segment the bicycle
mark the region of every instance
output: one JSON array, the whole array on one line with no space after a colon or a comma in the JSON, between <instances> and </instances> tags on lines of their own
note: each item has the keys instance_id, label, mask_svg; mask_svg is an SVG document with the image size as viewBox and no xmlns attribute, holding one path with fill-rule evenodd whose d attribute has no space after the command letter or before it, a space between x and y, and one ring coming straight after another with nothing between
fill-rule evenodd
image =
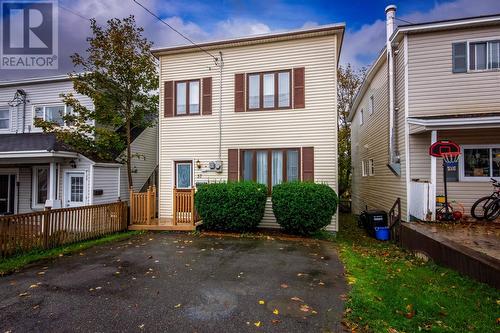
<instances>
[{"instance_id":1,"label":"bicycle","mask_svg":"<svg viewBox=\"0 0 500 333\"><path fill-rule=\"evenodd\" d=\"M500 215L500 184L496 179L491 178L492 185L494 188L494 192L490 196L486 196L479 199L475 202L471 208L471 216L479 220L486 219L493 220Z\"/></svg>"}]
</instances>

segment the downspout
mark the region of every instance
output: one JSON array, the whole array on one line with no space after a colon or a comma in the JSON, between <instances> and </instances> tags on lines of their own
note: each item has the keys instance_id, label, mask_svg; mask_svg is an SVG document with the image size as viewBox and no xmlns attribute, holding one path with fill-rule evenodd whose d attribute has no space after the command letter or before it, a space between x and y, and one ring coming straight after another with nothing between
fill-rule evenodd
<instances>
[{"instance_id":1,"label":"downspout","mask_svg":"<svg viewBox=\"0 0 500 333\"><path fill-rule=\"evenodd\" d=\"M224 66L222 53L220 50L218 61L217 59L216 64L219 68L219 118L218 116L219 124L219 137L218 158L218 168L216 168L218 172L222 172L222 82L223 66Z\"/></svg>"},{"instance_id":2,"label":"downspout","mask_svg":"<svg viewBox=\"0 0 500 333\"><path fill-rule=\"evenodd\" d=\"M392 47L391 37L394 31L396 7L395 5L390 5L385 8L386 16L386 44L388 68L388 88L389 110L389 157L388 166L394 174L399 176L401 173L401 167L400 162L397 156L396 147L395 109L395 96L394 62L394 54Z\"/></svg>"}]
</instances>

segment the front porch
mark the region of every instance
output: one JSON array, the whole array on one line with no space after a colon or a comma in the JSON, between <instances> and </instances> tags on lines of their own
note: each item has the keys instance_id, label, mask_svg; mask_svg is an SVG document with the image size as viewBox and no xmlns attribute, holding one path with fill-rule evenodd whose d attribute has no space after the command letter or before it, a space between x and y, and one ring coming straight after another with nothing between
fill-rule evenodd
<instances>
[{"instance_id":1,"label":"front porch","mask_svg":"<svg viewBox=\"0 0 500 333\"><path fill-rule=\"evenodd\" d=\"M445 118L417 119L409 120L410 124L408 160L409 173L408 192L408 220L436 221L436 212L440 207L436 199L444 194L444 178L442 159L430 156L428 150L430 145L439 140L452 140L462 148L457 168L447 173L448 198L453 209L461 212L465 220L469 219L470 210L475 201L480 198L491 194L494 190L490 182L491 178L500 179L500 136L498 135L500 123L500 117L475 117L473 121L467 118L457 117Z\"/></svg>"},{"instance_id":2,"label":"front porch","mask_svg":"<svg viewBox=\"0 0 500 333\"><path fill-rule=\"evenodd\" d=\"M145 192L140 193L130 190L130 223L129 230L167 231L194 231L201 222L194 206L194 199L195 189L182 190L174 188L173 193L173 216L165 218L157 218L158 213L157 194L156 188L152 186Z\"/></svg>"}]
</instances>

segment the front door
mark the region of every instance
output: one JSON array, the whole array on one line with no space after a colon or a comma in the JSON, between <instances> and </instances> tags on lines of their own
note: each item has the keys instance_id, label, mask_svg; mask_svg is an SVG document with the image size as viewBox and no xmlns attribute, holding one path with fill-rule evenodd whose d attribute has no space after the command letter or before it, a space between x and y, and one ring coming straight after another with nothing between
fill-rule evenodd
<instances>
[{"instance_id":1,"label":"front door","mask_svg":"<svg viewBox=\"0 0 500 333\"><path fill-rule=\"evenodd\" d=\"M0 215L9 214L14 214L14 208L15 186L15 175L8 175L4 174L0 176Z\"/></svg>"},{"instance_id":2,"label":"front door","mask_svg":"<svg viewBox=\"0 0 500 333\"><path fill-rule=\"evenodd\" d=\"M65 187L65 195L66 207L77 207L85 205L86 177L85 172L67 172L65 179L66 182Z\"/></svg>"},{"instance_id":3,"label":"front door","mask_svg":"<svg viewBox=\"0 0 500 333\"><path fill-rule=\"evenodd\" d=\"M192 161L179 161L175 163L175 188L182 190L191 189L193 184L192 167Z\"/></svg>"}]
</instances>

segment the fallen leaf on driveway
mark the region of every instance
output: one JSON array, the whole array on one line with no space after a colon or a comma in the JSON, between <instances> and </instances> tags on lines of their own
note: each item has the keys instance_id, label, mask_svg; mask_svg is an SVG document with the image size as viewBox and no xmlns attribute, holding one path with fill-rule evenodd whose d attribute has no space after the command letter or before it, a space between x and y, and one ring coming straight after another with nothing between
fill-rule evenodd
<instances>
[{"instance_id":1,"label":"fallen leaf on driveway","mask_svg":"<svg viewBox=\"0 0 500 333\"><path fill-rule=\"evenodd\" d=\"M294 301L304 302L301 298L297 297L292 297L291 300Z\"/></svg>"},{"instance_id":2,"label":"fallen leaf on driveway","mask_svg":"<svg viewBox=\"0 0 500 333\"><path fill-rule=\"evenodd\" d=\"M21 293L20 292L19 297L21 297L29 296L29 293L25 292Z\"/></svg>"},{"instance_id":3,"label":"fallen leaf on driveway","mask_svg":"<svg viewBox=\"0 0 500 333\"><path fill-rule=\"evenodd\" d=\"M40 275L44 275L45 273L45 271L41 271L36 274Z\"/></svg>"},{"instance_id":4,"label":"fallen leaf on driveway","mask_svg":"<svg viewBox=\"0 0 500 333\"><path fill-rule=\"evenodd\" d=\"M174 308L178 308L182 305L180 303L176 305L175 304Z\"/></svg>"},{"instance_id":5,"label":"fallen leaf on driveway","mask_svg":"<svg viewBox=\"0 0 500 333\"><path fill-rule=\"evenodd\" d=\"M309 275L306 273L298 273L297 276L299 277Z\"/></svg>"},{"instance_id":6,"label":"fallen leaf on driveway","mask_svg":"<svg viewBox=\"0 0 500 333\"><path fill-rule=\"evenodd\" d=\"M142 324L138 326L140 330L141 329L142 330L144 328L145 324Z\"/></svg>"},{"instance_id":7,"label":"fallen leaf on driveway","mask_svg":"<svg viewBox=\"0 0 500 333\"><path fill-rule=\"evenodd\" d=\"M288 288L289 286L288 285L283 283L282 285L281 283L281 288Z\"/></svg>"},{"instance_id":8,"label":"fallen leaf on driveway","mask_svg":"<svg viewBox=\"0 0 500 333\"><path fill-rule=\"evenodd\" d=\"M261 305L264 305L265 303L265 301L263 300L259 300L259 302L257 302Z\"/></svg>"},{"instance_id":9,"label":"fallen leaf on driveway","mask_svg":"<svg viewBox=\"0 0 500 333\"><path fill-rule=\"evenodd\" d=\"M35 288L39 287L38 286L37 284L33 284L29 286L30 289Z\"/></svg>"},{"instance_id":10,"label":"fallen leaf on driveway","mask_svg":"<svg viewBox=\"0 0 500 333\"><path fill-rule=\"evenodd\" d=\"M259 321L257 322L256 322L253 324L257 327L260 327L261 326L261 322Z\"/></svg>"},{"instance_id":11,"label":"fallen leaf on driveway","mask_svg":"<svg viewBox=\"0 0 500 333\"><path fill-rule=\"evenodd\" d=\"M277 324L281 322L281 320L273 319L272 322L273 324Z\"/></svg>"},{"instance_id":12,"label":"fallen leaf on driveway","mask_svg":"<svg viewBox=\"0 0 500 333\"><path fill-rule=\"evenodd\" d=\"M300 306L300 310L304 312L308 312L312 309L306 304L304 304Z\"/></svg>"},{"instance_id":13,"label":"fallen leaf on driveway","mask_svg":"<svg viewBox=\"0 0 500 333\"><path fill-rule=\"evenodd\" d=\"M273 314L278 315L279 314L279 310L278 309L274 309L273 312Z\"/></svg>"}]
</instances>

